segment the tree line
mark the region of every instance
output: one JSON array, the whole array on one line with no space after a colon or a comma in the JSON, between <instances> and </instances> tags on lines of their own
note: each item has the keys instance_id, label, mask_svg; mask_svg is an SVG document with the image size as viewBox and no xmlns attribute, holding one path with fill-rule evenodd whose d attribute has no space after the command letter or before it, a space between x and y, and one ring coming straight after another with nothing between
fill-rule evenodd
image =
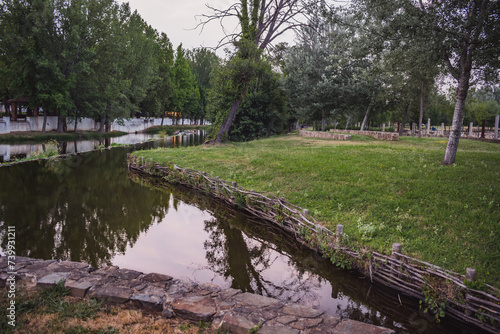
<instances>
[{"instance_id":1,"label":"tree line","mask_svg":"<svg viewBox=\"0 0 500 334\"><path fill-rule=\"evenodd\" d=\"M359 122L363 130L369 122L400 121L403 125L416 117L420 137L424 115L437 123L444 122L451 126L448 144L442 164L454 164L464 120L476 121L486 118L492 123L494 115L499 112L500 46L500 2L487 0L460 0L440 1L408 0L354 0L349 5L337 6L326 0L240 0L238 4L225 10L216 10L206 21L235 16L240 20L241 33L230 36L237 50L228 63L234 83L232 100L219 109L211 139L218 143L231 136L231 125L236 120L238 108L245 103L247 95L263 75L261 64L273 59L281 66L281 87L289 120L320 121L323 131L328 123L346 125L350 122ZM277 45L269 52L270 42L287 29L294 29L297 35L297 44L291 47ZM447 85L439 84L438 79L449 78ZM450 94L443 93L441 88L449 86Z\"/></svg>"},{"instance_id":2,"label":"tree line","mask_svg":"<svg viewBox=\"0 0 500 334\"><path fill-rule=\"evenodd\" d=\"M182 114L183 118L208 119L214 124L208 141L249 140L283 132L299 123L314 123L324 130L331 127L343 128L358 123L361 129L387 122L418 123L419 136L426 118L431 118L433 125L444 123L450 127L450 137L443 164L453 164L463 124L487 119L489 126L500 109L500 90L498 85L500 62L500 5L498 1L478 0L425 1L421 0L356 0L340 7L328 0L240 0L226 9L211 8L214 14L206 16L202 25L234 16L239 20L240 31L226 36L218 46L227 46L225 57L221 58L209 49L184 50L180 44L175 51L166 34L155 31L127 4L119 5L112 0L25 0L3 2L0 20L0 74L4 79L0 84L1 99L29 96L31 107L39 106L58 115L74 118L89 117L100 120L103 128L109 121L141 115L158 117ZM293 31L296 37L293 45L278 43L280 36Z\"/></svg>"},{"instance_id":3,"label":"tree line","mask_svg":"<svg viewBox=\"0 0 500 334\"><path fill-rule=\"evenodd\" d=\"M137 116L162 117L168 111L171 115L188 119L204 119L208 82L204 71L219 60L213 53L203 49L185 51L180 44L175 50L166 34L158 32L146 23L136 11L132 12L128 3L118 5L114 0L35 0L13 1L3 1L0 19L0 98L8 108L7 100L29 96L28 109L43 108L44 115L59 115L58 130L64 131L66 117L78 120L86 116L101 122L101 131L107 130L110 122Z\"/></svg>"}]
</instances>

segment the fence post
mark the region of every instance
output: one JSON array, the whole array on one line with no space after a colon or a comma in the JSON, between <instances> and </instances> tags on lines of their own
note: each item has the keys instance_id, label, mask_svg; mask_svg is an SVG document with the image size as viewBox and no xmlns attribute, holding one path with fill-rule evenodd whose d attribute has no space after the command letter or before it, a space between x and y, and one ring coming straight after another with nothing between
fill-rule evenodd
<instances>
[{"instance_id":1,"label":"fence post","mask_svg":"<svg viewBox=\"0 0 500 334\"><path fill-rule=\"evenodd\" d=\"M499 138L499 129L500 115L496 115L495 120L495 133L494 138L497 139Z\"/></svg>"},{"instance_id":2,"label":"fence post","mask_svg":"<svg viewBox=\"0 0 500 334\"><path fill-rule=\"evenodd\" d=\"M469 131L469 137L472 137L473 135L473 122L470 122Z\"/></svg>"},{"instance_id":3,"label":"fence post","mask_svg":"<svg viewBox=\"0 0 500 334\"><path fill-rule=\"evenodd\" d=\"M343 225L338 224L336 227L336 237L337 245L340 246L342 236L343 232Z\"/></svg>"},{"instance_id":4,"label":"fence post","mask_svg":"<svg viewBox=\"0 0 500 334\"><path fill-rule=\"evenodd\" d=\"M465 280L467 281L474 282L476 279L476 270L472 268L467 268L466 271L466 275ZM466 298L466 303L465 314L468 316L472 316L472 312L473 313L469 308L468 301L469 297L467 293Z\"/></svg>"},{"instance_id":5,"label":"fence post","mask_svg":"<svg viewBox=\"0 0 500 334\"><path fill-rule=\"evenodd\" d=\"M402 247L403 246L399 243L393 243L392 248L392 255L391 255L394 259L399 260L400 258L401 257L397 254L395 253L401 253Z\"/></svg>"}]
</instances>

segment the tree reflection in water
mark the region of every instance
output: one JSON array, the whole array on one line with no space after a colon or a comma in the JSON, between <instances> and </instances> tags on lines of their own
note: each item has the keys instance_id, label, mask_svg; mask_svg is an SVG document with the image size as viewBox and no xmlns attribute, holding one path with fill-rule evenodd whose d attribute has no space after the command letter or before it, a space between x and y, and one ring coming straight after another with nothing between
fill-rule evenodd
<instances>
[{"instance_id":1,"label":"tree reflection in water","mask_svg":"<svg viewBox=\"0 0 500 334\"><path fill-rule=\"evenodd\" d=\"M5 226L15 226L17 235L16 246L17 255L36 258L69 260L87 262L96 268L110 263L115 254L124 252L128 244L134 244L141 232L145 232L153 221L161 221L168 210L168 200L170 194L160 191L153 192L128 179L123 148L90 153L83 159L79 154L68 159L28 163L0 169L0 183L2 187L0 194L0 221ZM8 236L2 235L1 246L5 249Z\"/></svg>"}]
</instances>

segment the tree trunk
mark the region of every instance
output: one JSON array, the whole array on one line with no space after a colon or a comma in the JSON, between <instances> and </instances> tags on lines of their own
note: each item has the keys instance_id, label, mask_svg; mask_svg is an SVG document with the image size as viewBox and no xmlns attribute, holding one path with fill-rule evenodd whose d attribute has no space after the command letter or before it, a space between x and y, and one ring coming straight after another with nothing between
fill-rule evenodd
<instances>
[{"instance_id":1,"label":"tree trunk","mask_svg":"<svg viewBox=\"0 0 500 334\"><path fill-rule=\"evenodd\" d=\"M368 120L368 119L370 112L372 104L372 102L370 102L368 107L367 108L363 121L361 126L360 131L364 131L365 126Z\"/></svg>"},{"instance_id":2,"label":"tree trunk","mask_svg":"<svg viewBox=\"0 0 500 334\"><path fill-rule=\"evenodd\" d=\"M410 103L407 103L405 107L405 109L401 124L399 132L399 136L402 136L404 131L406 120Z\"/></svg>"},{"instance_id":3,"label":"tree trunk","mask_svg":"<svg viewBox=\"0 0 500 334\"><path fill-rule=\"evenodd\" d=\"M459 139L461 135L461 131L465 114L465 103L469 87L472 67L472 56L471 54L475 46L471 44L464 52L460 62L461 64L458 79L458 84L453 119L448 142L444 157L441 163L443 165L449 165L454 164L458 147Z\"/></svg>"},{"instance_id":4,"label":"tree trunk","mask_svg":"<svg viewBox=\"0 0 500 334\"><path fill-rule=\"evenodd\" d=\"M46 132L47 116L47 112L48 111L44 110L44 115L43 119L42 132L44 133Z\"/></svg>"},{"instance_id":5,"label":"tree trunk","mask_svg":"<svg viewBox=\"0 0 500 334\"><path fill-rule=\"evenodd\" d=\"M323 132L325 131L326 119L326 111L323 110L322 114L322 118L321 131Z\"/></svg>"},{"instance_id":6,"label":"tree trunk","mask_svg":"<svg viewBox=\"0 0 500 334\"><path fill-rule=\"evenodd\" d=\"M419 121L418 138L421 138L421 133L423 117L424 109L424 84L425 82L423 78L422 81L421 86L420 105L420 112ZM427 129L427 134L429 131L429 129Z\"/></svg>"},{"instance_id":7,"label":"tree trunk","mask_svg":"<svg viewBox=\"0 0 500 334\"><path fill-rule=\"evenodd\" d=\"M100 133L104 133L105 124L106 120L106 114L103 114L101 118L100 127L99 133L100 131Z\"/></svg>"},{"instance_id":8,"label":"tree trunk","mask_svg":"<svg viewBox=\"0 0 500 334\"><path fill-rule=\"evenodd\" d=\"M452 165L455 161L456 155L458 147L459 139L461 135L461 131L465 114L465 102L469 86L470 70L468 74L466 73L461 73L459 83L458 83L456 100L452 124L449 135L449 138L447 146L444 157L441 163L443 165Z\"/></svg>"},{"instance_id":9,"label":"tree trunk","mask_svg":"<svg viewBox=\"0 0 500 334\"><path fill-rule=\"evenodd\" d=\"M217 137L215 140L216 143L221 143L227 139L228 134L229 130L233 123L235 119L238 110L241 104L249 86L250 82L247 82L245 87L239 98L234 101L232 106L231 107L228 118L226 120L220 128L218 132Z\"/></svg>"},{"instance_id":10,"label":"tree trunk","mask_svg":"<svg viewBox=\"0 0 500 334\"><path fill-rule=\"evenodd\" d=\"M75 118L74 132L76 133L77 131L78 118Z\"/></svg>"},{"instance_id":11,"label":"tree trunk","mask_svg":"<svg viewBox=\"0 0 500 334\"><path fill-rule=\"evenodd\" d=\"M163 126L164 122L164 117L165 119L164 113L162 116L161 125L159 126Z\"/></svg>"},{"instance_id":12,"label":"tree trunk","mask_svg":"<svg viewBox=\"0 0 500 334\"><path fill-rule=\"evenodd\" d=\"M233 123L240 105L241 105L243 98L242 96L235 101L231 107L230 112L228 117L221 127L220 127L219 131L215 140L216 143L221 143L227 139L228 134L229 130Z\"/></svg>"},{"instance_id":13,"label":"tree trunk","mask_svg":"<svg viewBox=\"0 0 500 334\"><path fill-rule=\"evenodd\" d=\"M57 132L59 133L63 133L64 131L64 123L63 116L59 115L58 114L58 119Z\"/></svg>"}]
</instances>

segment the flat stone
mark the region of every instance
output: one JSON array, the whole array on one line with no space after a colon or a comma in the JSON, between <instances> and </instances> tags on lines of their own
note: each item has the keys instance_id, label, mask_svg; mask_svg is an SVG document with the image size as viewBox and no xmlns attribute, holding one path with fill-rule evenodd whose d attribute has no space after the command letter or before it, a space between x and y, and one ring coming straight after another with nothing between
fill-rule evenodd
<instances>
[{"instance_id":1,"label":"flat stone","mask_svg":"<svg viewBox=\"0 0 500 334\"><path fill-rule=\"evenodd\" d=\"M141 274L142 276L142 272L137 271L128 269L117 269L113 274L113 275L121 280L131 281L132 280L137 279Z\"/></svg>"},{"instance_id":2,"label":"flat stone","mask_svg":"<svg viewBox=\"0 0 500 334\"><path fill-rule=\"evenodd\" d=\"M232 299L243 305L247 305L259 308L263 308L271 306L276 306L282 303L277 299L250 293L241 293L243 294L238 294L233 297Z\"/></svg>"},{"instance_id":3,"label":"flat stone","mask_svg":"<svg viewBox=\"0 0 500 334\"><path fill-rule=\"evenodd\" d=\"M164 290L155 287L151 287L145 289L140 292L134 293L130 299L135 305L146 307L146 308L161 311L163 310L163 304L166 298L166 294Z\"/></svg>"},{"instance_id":4,"label":"flat stone","mask_svg":"<svg viewBox=\"0 0 500 334\"><path fill-rule=\"evenodd\" d=\"M41 271L45 272L47 271L47 267L53 263L57 263L56 262L55 260L49 260L45 261L26 261L23 263L16 263L16 268L18 268L18 272L21 268L26 269L30 272L36 272L41 270ZM17 262L17 257L16 260Z\"/></svg>"},{"instance_id":5,"label":"flat stone","mask_svg":"<svg viewBox=\"0 0 500 334\"><path fill-rule=\"evenodd\" d=\"M188 293L192 291L196 288L197 284L191 281L183 280L175 279L177 280L173 280L167 290L168 295L177 295L184 294Z\"/></svg>"},{"instance_id":6,"label":"flat stone","mask_svg":"<svg viewBox=\"0 0 500 334\"><path fill-rule=\"evenodd\" d=\"M125 287L121 287L110 285L102 287L90 292L90 296L100 300L105 299L109 302L113 303L122 304L128 301L132 295L133 291L129 288Z\"/></svg>"},{"instance_id":7,"label":"flat stone","mask_svg":"<svg viewBox=\"0 0 500 334\"><path fill-rule=\"evenodd\" d=\"M154 283L156 286L160 286L165 287L167 283L173 279L173 277L166 275L155 273L150 273L145 275L140 279L144 282L150 283Z\"/></svg>"},{"instance_id":8,"label":"flat stone","mask_svg":"<svg viewBox=\"0 0 500 334\"><path fill-rule=\"evenodd\" d=\"M293 316L285 315L286 316L281 316L276 318L276 322L280 323L284 325L287 325L293 322L298 320L297 318Z\"/></svg>"},{"instance_id":9,"label":"flat stone","mask_svg":"<svg viewBox=\"0 0 500 334\"><path fill-rule=\"evenodd\" d=\"M254 322L239 314L231 312L225 314L221 322L220 328L224 331L222 332L228 331L233 334L248 334L250 330L256 328L259 324L258 322Z\"/></svg>"},{"instance_id":10,"label":"flat stone","mask_svg":"<svg viewBox=\"0 0 500 334\"><path fill-rule=\"evenodd\" d=\"M119 267L117 266L106 266L108 267L103 267L92 272L92 274L97 275L104 275L106 276L114 274L115 271L119 269Z\"/></svg>"},{"instance_id":11,"label":"flat stone","mask_svg":"<svg viewBox=\"0 0 500 334\"><path fill-rule=\"evenodd\" d=\"M322 316L323 322L317 326L313 328L308 329L306 332L309 334L332 334L337 333L335 329L336 326L340 323L341 319L340 317L333 315L324 315Z\"/></svg>"},{"instance_id":12,"label":"flat stone","mask_svg":"<svg viewBox=\"0 0 500 334\"><path fill-rule=\"evenodd\" d=\"M49 274L37 280L37 285L42 288L49 288L53 286L61 281L65 281L67 277L72 273L69 272L59 272L55 273Z\"/></svg>"},{"instance_id":13,"label":"flat stone","mask_svg":"<svg viewBox=\"0 0 500 334\"><path fill-rule=\"evenodd\" d=\"M200 284L196 289L196 293L200 295L207 295L217 293L221 291L221 288L216 285L207 283L203 283L205 284Z\"/></svg>"},{"instance_id":14,"label":"flat stone","mask_svg":"<svg viewBox=\"0 0 500 334\"><path fill-rule=\"evenodd\" d=\"M301 318L316 318L320 316L323 312L318 310L302 306L303 305L293 304L288 304L283 307L282 310L283 313Z\"/></svg>"},{"instance_id":15,"label":"flat stone","mask_svg":"<svg viewBox=\"0 0 500 334\"><path fill-rule=\"evenodd\" d=\"M88 290L92 287L99 281L99 277L94 277L90 276L88 277L82 278L78 280L68 279L66 280L65 285L70 291L69 291L71 296L84 298Z\"/></svg>"},{"instance_id":16,"label":"flat stone","mask_svg":"<svg viewBox=\"0 0 500 334\"><path fill-rule=\"evenodd\" d=\"M395 333L393 330L373 325L347 319L348 320L344 320L337 325L333 333L340 334L350 334L354 333L375 334L391 334Z\"/></svg>"},{"instance_id":17,"label":"flat stone","mask_svg":"<svg viewBox=\"0 0 500 334\"><path fill-rule=\"evenodd\" d=\"M322 318L315 318L311 319L301 319L297 321L290 324L291 327L297 329L302 330L310 328L317 326L321 324L323 320Z\"/></svg>"},{"instance_id":18,"label":"flat stone","mask_svg":"<svg viewBox=\"0 0 500 334\"><path fill-rule=\"evenodd\" d=\"M275 326L263 325L261 329L257 332L260 334L298 334L299 330L282 326Z\"/></svg>"},{"instance_id":19,"label":"flat stone","mask_svg":"<svg viewBox=\"0 0 500 334\"><path fill-rule=\"evenodd\" d=\"M234 289L232 288L222 290L219 294L219 299L223 301L224 301L229 298L231 298L236 295L241 293L241 290Z\"/></svg>"},{"instance_id":20,"label":"flat stone","mask_svg":"<svg viewBox=\"0 0 500 334\"><path fill-rule=\"evenodd\" d=\"M93 269L91 266L85 263L72 261L62 261L60 262L61 266L67 267L75 269L78 269L83 270L81 269L89 270L89 271Z\"/></svg>"},{"instance_id":21,"label":"flat stone","mask_svg":"<svg viewBox=\"0 0 500 334\"><path fill-rule=\"evenodd\" d=\"M217 312L216 306L214 302L211 297L195 296L189 296L187 297L182 297L175 300L172 304L172 308L175 313L181 317L196 321L202 321L206 322L211 321L213 316Z\"/></svg>"}]
</instances>

